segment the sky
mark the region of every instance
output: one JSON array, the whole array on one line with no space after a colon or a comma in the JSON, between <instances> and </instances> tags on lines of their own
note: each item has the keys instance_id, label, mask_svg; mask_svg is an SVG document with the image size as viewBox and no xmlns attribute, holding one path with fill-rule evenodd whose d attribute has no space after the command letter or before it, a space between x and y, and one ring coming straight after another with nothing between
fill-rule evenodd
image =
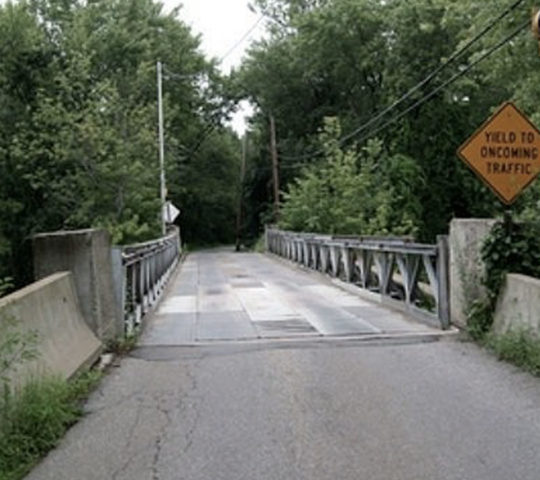
<instances>
[{"instance_id":1,"label":"sky","mask_svg":"<svg viewBox=\"0 0 540 480\"><path fill-rule=\"evenodd\" d=\"M201 35L201 47L208 56L220 59L224 57L221 67L222 73L229 73L231 68L239 65L247 48L252 41L261 37L264 27L264 22L259 21L261 16L253 12L248 7L249 0L162 0L167 12L181 4L183 6L178 17L192 27L193 32ZM245 130L245 122L244 118L252 113L252 107L246 102L242 102L239 110L232 120L232 127L241 135Z\"/></svg>"}]
</instances>

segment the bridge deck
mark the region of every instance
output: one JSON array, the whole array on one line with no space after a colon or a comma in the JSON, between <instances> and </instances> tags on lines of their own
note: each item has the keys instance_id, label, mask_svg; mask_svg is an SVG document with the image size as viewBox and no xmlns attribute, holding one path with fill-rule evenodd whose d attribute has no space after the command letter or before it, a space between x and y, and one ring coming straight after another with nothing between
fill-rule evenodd
<instances>
[{"instance_id":1,"label":"bridge deck","mask_svg":"<svg viewBox=\"0 0 540 480\"><path fill-rule=\"evenodd\" d=\"M217 341L352 335L356 336L381 334L440 333L440 331L414 321L399 313L369 302L342 290L320 275L304 271L264 255L252 253L235 253L229 250L212 250L192 254L188 256L166 297L155 314L151 325L142 340L142 345L178 345Z\"/></svg>"}]
</instances>

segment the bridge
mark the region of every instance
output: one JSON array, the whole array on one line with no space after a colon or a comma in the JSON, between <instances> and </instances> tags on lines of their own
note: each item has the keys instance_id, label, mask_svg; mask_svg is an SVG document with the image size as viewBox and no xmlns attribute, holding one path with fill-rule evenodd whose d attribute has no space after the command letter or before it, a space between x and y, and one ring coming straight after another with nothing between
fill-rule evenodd
<instances>
[{"instance_id":1,"label":"bridge","mask_svg":"<svg viewBox=\"0 0 540 480\"><path fill-rule=\"evenodd\" d=\"M441 236L435 245L422 245L405 238L345 237L293 233L270 228L266 232L266 253L234 252L232 247L182 253L177 230L156 241L111 250L102 233L89 231L43 235L36 239L36 274L70 264L73 280L88 329L102 341L115 332L143 331L138 346L112 370L85 406L85 418L72 428L60 446L29 474L26 480L177 479L359 479L479 479L538 478L540 463L536 447L540 442L540 416L536 404L540 389L535 379L496 362L472 344L456 341L456 330L448 326L449 241ZM79 350L96 346L74 335ZM59 305L70 303L68 291L64 290ZM471 232L464 237L472 250ZM52 276L41 281L66 281Z\"/></svg>"},{"instance_id":2,"label":"bridge","mask_svg":"<svg viewBox=\"0 0 540 480\"><path fill-rule=\"evenodd\" d=\"M151 327L142 340L142 345L186 345L220 341L242 341L350 336L376 338L400 335L435 335L448 326L446 314L439 321L438 310L433 313L415 306L422 294L437 307L441 289L439 280L444 274L439 256L438 246L416 244L404 239L351 238L342 239L320 236L296 234L267 229L266 242L271 256L254 253L236 253L229 249L218 249L190 254L181 267L166 296L154 315ZM432 284L420 285L420 262L427 267ZM141 298L147 295L144 290L135 297ZM364 284L355 283L362 275ZM394 265L397 279L393 282Z\"/></svg>"},{"instance_id":3,"label":"bridge","mask_svg":"<svg viewBox=\"0 0 540 480\"><path fill-rule=\"evenodd\" d=\"M60 271L71 271L84 321L100 341L107 341L143 330L149 319L151 324L144 336L145 345L185 345L219 341L242 341L343 336L374 337L416 334L440 334L449 327L448 258L447 237L441 237L435 245L417 244L411 238L347 237L295 233L268 228L265 233L266 255L252 252L236 253L229 249L207 250L186 255L182 252L179 231L173 229L164 237L155 241L121 247L111 247L104 232L90 231L66 232L38 235L34 240L36 277L41 279Z\"/></svg>"}]
</instances>

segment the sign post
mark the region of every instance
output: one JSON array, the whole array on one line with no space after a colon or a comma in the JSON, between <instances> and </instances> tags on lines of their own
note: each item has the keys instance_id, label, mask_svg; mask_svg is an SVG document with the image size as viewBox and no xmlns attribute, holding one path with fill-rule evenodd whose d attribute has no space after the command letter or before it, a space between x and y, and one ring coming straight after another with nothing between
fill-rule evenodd
<instances>
[{"instance_id":1,"label":"sign post","mask_svg":"<svg viewBox=\"0 0 540 480\"><path fill-rule=\"evenodd\" d=\"M511 205L528 185L532 183L540 173L540 132L513 103L507 102L474 133L472 137L463 144L458 151L459 156L492 190L505 204Z\"/></svg>"}]
</instances>

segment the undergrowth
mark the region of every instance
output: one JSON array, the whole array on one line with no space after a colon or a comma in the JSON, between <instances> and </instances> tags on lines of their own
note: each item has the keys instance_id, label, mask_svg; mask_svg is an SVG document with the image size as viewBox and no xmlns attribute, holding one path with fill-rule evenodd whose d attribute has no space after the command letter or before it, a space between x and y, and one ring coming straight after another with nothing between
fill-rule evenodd
<instances>
[{"instance_id":1,"label":"undergrowth","mask_svg":"<svg viewBox=\"0 0 540 480\"><path fill-rule=\"evenodd\" d=\"M258 253L265 253L266 251L265 235L261 235L256 241L253 246L253 250Z\"/></svg>"},{"instance_id":2,"label":"undergrowth","mask_svg":"<svg viewBox=\"0 0 540 480\"><path fill-rule=\"evenodd\" d=\"M56 378L48 378L31 381L22 388L4 396L0 403L0 480L18 480L24 477L41 457L56 446L67 430L82 414L82 402L100 379L101 373L93 371L84 374L69 382Z\"/></svg>"},{"instance_id":3,"label":"undergrowth","mask_svg":"<svg viewBox=\"0 0 540 480\"><path fill-rule=\"evenodd\" d=\"M116 355L123 356L130 352L136 347L139 337L138 333L134 333L128 335L125 337L115 339L108 342L107 347L107 351Z\"/></svg>"},{"instance_id":4,"label":"undergrowth","mask_svg":"<svg viewBox=\"0 0 540 480\"><path fill-rule=\"evenodd\" d=\"M540 340L526 330L520 330L518 331L512 331L504 334L498 335L492 333L487 335L484 340L486 347L496 355L501 360L511 363L536 376L540 376Z\"/></svg>"},{"instance_id":5,"label":"undergrowth","mask_svg":"<svg viewBox=\"0 0 540 480\"><path fill-rule=\"evenodd\" d=\"M493 317L497 300L506 277L507 273L518 273L540 279L540 222L526 222L514 221L508 213L505 218L495 223L484 243L481 252L482 260L485 266L485 272L482 282L486 290L486 297L475 301L470 305L467 319L468 331L472 338L476 340L482 340L489 332L493 323Z\"/></svg>"},{"instance_id":6,"label":"undergrowth","mask_svg":"<svg viewBox=\"0 0 540 480\"><path fill-rule=\"evenodd\" d=\"M26 363L39 360L38 346L40 339L37 332L26 331L15 318L0 312L0 480L21 480L42 456L55 447L66 431L82 414L82 403L102 375L96 371L87 372L70 381L52 377L32 378L20 387L14 381L18 373L18 369Z\"/></svg>"},{"instance_id":7,"label":"undergrowth","mask_svg":"<svg viewBox=\"0 0 540 480\"><path fill-rule=\"evenodd\" d=\"M482 248L482 258L485 268L483 283L487 294L484 298L475 300L470 304L467 319L467 331L470 337L491 351L501 360L509 362L534 375L540 376L540 339L533 333L527 330L512 330L506 333L498 334L492 331L496 303L508 273L519 273L533 277L540 278L540 224L536 222L514 222L508 213L505 218L494 225Z\"/></svg>"}]
</instances>

